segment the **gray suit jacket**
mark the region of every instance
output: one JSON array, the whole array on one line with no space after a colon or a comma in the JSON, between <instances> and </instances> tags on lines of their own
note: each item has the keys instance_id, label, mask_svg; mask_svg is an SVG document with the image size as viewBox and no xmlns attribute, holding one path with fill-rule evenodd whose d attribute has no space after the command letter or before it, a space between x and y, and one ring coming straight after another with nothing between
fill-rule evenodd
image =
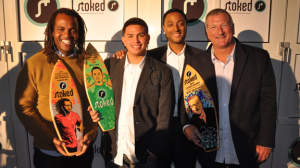
<instances>
[{"instance_id":1,"label":"gray suit jacket","mask_svg":"<svg viewBox=\"0 0 300 168\"><path fill-rule=\"evenodd\" d=\"M154 59L148 54L147 54L144 66L139 79L135 95L134 104L133 110L134 114L135 146L135 154L140 163L146 163L149 154L147 150L156 156L160 156L166 148L169 141L170 135L169 129L171 117L173 113L174 105L174 87L171 69L165 65ZM116 128L120 110L121 102L123 79L125 60L128 57L123 57L122 59L110 58L105 60L105 63L110 75L112 83L115 101L115 106ZM110 160L114 158L116 154L116 129L110 131L102 133L101 146L101 153L105 160Z\"/></svg>"},{"instance_id":2,"label":"gray suit jacket","mask_svg":"<svg viewBox=\"0 0 300 168\"><path fill-rule=\"evenodd\" d=\"M275 147L276 115L277 111L276 102L276 83L270 57L267 51L254 47L242 44L235 38L236 43L235 54L235 61L229 105L229 113L232 136L236 152L239 162L243 165L252 164L256 162L255 153L255 147L258 145L273 148ZM214 66L211 59L211 45L208 50L192 58L190 64L203 78L211 94L218 113L219 113L218 93ZM203 160L209 160L204 157L216 157L216 152L210 152L208 153L203 153ZM190 123L186 114L182 120L182 126ZM184 106L181 110L181 114L185 113Z\"/></svg>"}]
</instances>

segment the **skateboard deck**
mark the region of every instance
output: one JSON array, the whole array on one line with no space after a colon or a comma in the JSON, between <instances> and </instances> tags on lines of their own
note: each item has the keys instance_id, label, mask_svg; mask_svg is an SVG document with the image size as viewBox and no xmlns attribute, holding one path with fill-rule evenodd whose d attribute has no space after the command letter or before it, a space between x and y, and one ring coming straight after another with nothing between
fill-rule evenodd
<instances>
[{"instance_id":1,"label":"skateboard deck","mask_svg":"<svg viewBox=\"0 0 300 168\"><path fill-rule=\"evenodd\" d=\"M70 156L74 155L80 151L81 151L81 146L80 144L83 138L83 119L81 103L78 91L76 87L73 79L71 75L66 67L62 61L58 60L53 69L51 78L50 89L50 109L53 121L59 140L64 142L66 144L63 147L66 153Z\"/></svg>"},{"instance_id":2,"label":"skateboard deck","mask_svg":"<svg viewBox=\"0 0 300 168\"><path fill-rule=\"evenodd\" d=\"M84 63L84 69L85 85L88 98L93 111L97 110L100 119L98 123L103 132L111 130L115 128L115 111L113 91L112 85L109 74L103 61L100 55L96 49L89 43L86 49L86 56L87 58Z\"/></svg>"},{"instance_id":3,"label":"skateboard deck","mask_svg":"<svg viewBox=\"0 0 300 168\"><path fill-rule=\"evenodd\" d=\"M183 91L185 107L188 117L191 121L198 129L202 137L200 141L203 147L206 152L210 152L219 149L219 138L218 121L214 103L210 93L204 81L198 72L193 68L187 64L184 72L183 83Z\"/></svg>"}]
</instances>

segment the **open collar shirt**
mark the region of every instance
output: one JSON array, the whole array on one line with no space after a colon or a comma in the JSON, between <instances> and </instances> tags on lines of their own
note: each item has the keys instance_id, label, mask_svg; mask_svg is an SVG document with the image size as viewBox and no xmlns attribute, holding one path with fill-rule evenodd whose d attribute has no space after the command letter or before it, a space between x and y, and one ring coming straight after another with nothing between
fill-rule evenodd
<instances>
[{"instance_id":1,"label":"open collar shirt","mask_svg":"<svg viewBox=\"0 0 300 168\"><path fill-rule=\"evenodd\" d=\"M235 58L235 46L231 54L227 56L227 62L223 63L222 61L218 60L214 54L214 49L212 46L211 51L211 58L215 68L219 101L219 127L220 143L220 147L218 151L217 150L216 162L228 164L239 164L232 138L230 123L229 110L229 105L231 89L233 74Z\"/></svg>"},{"instance_id":2,"label":"open collar shirt","mask_svg":"<svg viewBox=\"0 0 300 168\"><path fill-rule=\"evenodd\" d=\"M174 85L175 89L175 105L173 117L178 117L178 101L179 91L181 80L182 72L183 72L185 56L186 44L184 46L182 50L178 54L174 53L168 43L167 54L167 65L171 68L172 72Z\"/></svg>"},{"instance_id":3,"label":"open collar shirt","mask_svg":"<svg viewBox=\"0 0 300 168\"><path fill-rule=\"evenodd\" d=\"M116 157L114 159L114 163L121 166L123 165L123 154L125 154L130 160L134 162L138 162L135 153L135 142L134 121L134 117L133 110L135 95L139 78L145 63L145 56L139 64L134 64L130 63L127 55L125 59L124 72L122 90L121 102L120 111L117 124L117 131L116 135L117 151Z\"/></svg>"}]
</instances>

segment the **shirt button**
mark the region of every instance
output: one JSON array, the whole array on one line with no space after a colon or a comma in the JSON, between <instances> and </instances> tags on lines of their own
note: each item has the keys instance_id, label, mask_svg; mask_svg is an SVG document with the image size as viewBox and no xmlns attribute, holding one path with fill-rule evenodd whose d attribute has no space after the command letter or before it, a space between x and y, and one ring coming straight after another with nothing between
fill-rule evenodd
<instances>
[{"instance_id":1,"label":"shirt button","mask_svg":"<svg viewBox=\"0 0 300 168\"><path fill-rule=\"evenodd\" d=\"M226 103L224 103L223 106L226 106Z\"/></svg>"}]
</instances>

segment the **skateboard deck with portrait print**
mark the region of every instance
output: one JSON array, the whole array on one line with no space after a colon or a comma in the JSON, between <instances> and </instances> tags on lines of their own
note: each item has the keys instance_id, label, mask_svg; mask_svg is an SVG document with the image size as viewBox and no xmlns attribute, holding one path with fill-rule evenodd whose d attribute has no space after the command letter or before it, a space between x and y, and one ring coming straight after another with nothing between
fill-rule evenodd
<instances>
[{"instance_id":1,"label":"skateboard deck with portrait print","mask_svg":"<svg viewBox=\"0 0 300 168\"><path fill-rule=\"evenodd\" d=\"M186 65L183 78L183 93L186 112L193 125L197 127L202 137L200 141L203 147L206 152L210 152L219 149L219 138L218 121L214 103L210 93L204 81L198 72L193 68L189 65Z\"/></svg>"},{"instance_id":2,"label":"skateboard deck with portrait print","mask_svg":"<svg viewBox=\"0 0 300 168\"><path fill-rule=\"evenodd\" d=\"M98 123L100 127L103 132L111 130L115 128L115 111L113 90L111 80L109 74L103 61L100 55L96 49L89 43L86 49L86 59L84 62L84 74L85 86L88 98L93 111L97 110L100 119Z\"/></svg>"},{"instance_id":3,"label":"skateboard deck with portrait print","mask_svg":"<svg viewBox=\"0 0 300 168\"><path fill-rule=\"evenodd\" d=\"M62 61L58 60L55 65L52 72L50 84L50 109L53 121L54 126L56 130L59 140L64 142L66 144L63 147L66 153L70 156L76 155L77 153L81 151L81 142L83 138L83 118L81 101L79 95L77 88L73 79L70 73Z\"/></svg>"}]
</instances>

